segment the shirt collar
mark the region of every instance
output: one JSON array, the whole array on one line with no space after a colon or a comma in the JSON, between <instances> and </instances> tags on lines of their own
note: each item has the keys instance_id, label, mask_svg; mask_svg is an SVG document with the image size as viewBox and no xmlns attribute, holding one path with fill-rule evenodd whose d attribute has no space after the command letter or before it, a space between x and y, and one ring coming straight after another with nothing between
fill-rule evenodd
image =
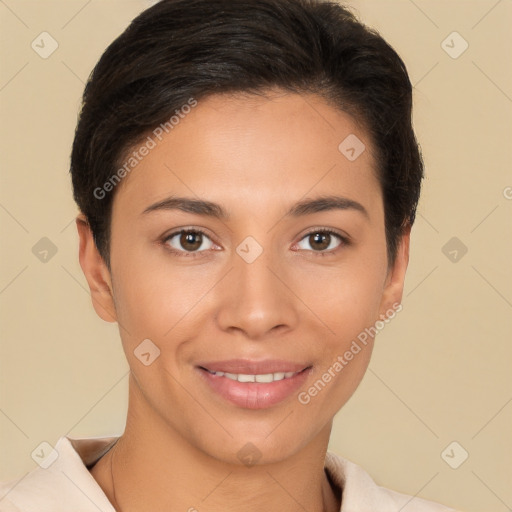
<instances>
[{"instance_id":1,"label":"shirt collar","mask_svg":"<svg viewBox=\"0 0 512 512\"><path fill-rule=\"evenodd\" d=\"M75 512L115 512L114 508L92 475L89 470L108 450L112 448L120 436L79 438L64 436L59 439L54 449L57 456L54 462L45 469L39 467L28 473L16 482L11 482L4 497L25 512L40 512L41 505L58 506L60 510L71 509ZM340 512L391 512L412 510L416 511L445 512L452 510L435 503L408 496L377 486L370 476L359 466L328 451L325 458L324 469L338 497L342 503Z\"/></svg>"}]
</instances>

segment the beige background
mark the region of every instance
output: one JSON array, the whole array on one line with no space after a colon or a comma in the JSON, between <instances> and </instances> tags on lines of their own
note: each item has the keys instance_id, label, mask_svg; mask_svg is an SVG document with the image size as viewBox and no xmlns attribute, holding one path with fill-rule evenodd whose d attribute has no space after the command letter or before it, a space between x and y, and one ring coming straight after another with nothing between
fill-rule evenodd
<instances>
[{"instance_id":1,"label":"beige background","mask_svg":"<svg viewBox=\"0 0 512 512\"><path fill-rule=\"evenodd\" d=\"M512 509L512 381L511 376L512 340L512 176L510 172L512 131L511 0L363 0L350 2L368 24L378 29L404 58L415 86L415 126L423 148L427 173L414 236L402 313L379 336L369 372L356 394L337 416L330 449L362 465L381 485L448 504L469 512L502 512ZM0 417L0 481L15 478L36 467L30 453L44 440L53 445L62 434L77 437L116 435L123 431L127 402L127 367L115 325L104 323L95 315L77 257L77 238L68 169L70 148L84 82L102 52L136 14L152 2L139 0L0 0L0 116L1 189L0 194L1 258L0 281L1 332ZM60 47L44 60L30 46L42 31L48 31ZM456 59L448 55L441 43L455 30L470 46ZM58 252L44 263L31 250L42 237L50 238ZM441 249L454 236L468 249L455 263ZM465 449L470 457L455 470L440 455L454 440L461 446L447 452L452 465L460 461ZM446 43L452 53L462 49L463 40L451 36Z\"/></svg>"}]
</instances>

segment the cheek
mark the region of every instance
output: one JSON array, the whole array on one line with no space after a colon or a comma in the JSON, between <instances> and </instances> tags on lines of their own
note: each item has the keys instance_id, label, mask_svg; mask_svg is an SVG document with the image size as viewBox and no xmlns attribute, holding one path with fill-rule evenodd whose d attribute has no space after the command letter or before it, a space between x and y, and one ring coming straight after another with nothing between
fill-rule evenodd
<instances>
[{"instance_id":1,"label":"cheek","mask_svg":"<svg viewBox=\"0 0 512 512\"><path fill-rule=\"evenodd\" d=\"M165 257L153 258L135 252L127 255L113 268L113 278L115 282L116 308L119 320L126 323L131 334L158 339L163 339L181 325L200 304L201 298L205 296L218 280L217 274L205 265L186 268L166 261Z\"/></svg>"},{"instance_id":2,"label":"cheek","mask_svg":"<svg viewBox=\"0 0 512 512\"><path fill-rule=\"evenodd\" d=\"M316 352L319 356L309 385L298 394L297 400L302 411L310 417L316 417L318 424L322 424L332 418L354 393L363 378L369 363L373 347L373 327L377 318L382 290L383 271L379 264L361 264L353 262L352 265L341 266L328 274L303 276L301 287L302 295L325 327L321 338L322 350Z\"/></svg>"},{"instance_id":3,"label":"cheek","mask_svg":"<svg viewBox=\"0 0 512 512\"><path fill-rule=\"evenodd\" d=\"M315 271L304 271L297 279L298 293L323 322L332 336L329 337L333 343L342 343L356 336L363 330L377 320L383 291L383 285L386 275L385 265L378 259L365 258L361 255L355 253L352 257L345 260L335 267L325 268L320 268Z\"/></svg>"},{"instance_id":4,"label":"cheek","mask_svg":"<svg viewBox=\"0 0 512 512\"><path fill-rule=\"evenodd\" d=\"M374 326L379 317L379 309L386 275L385 242L381 240L373 245L368 244L367 250L349 252L339 265L311 272L304 272L297 281L300 285L300 294L322 322L325 328L322 338L322 350L313 379L313 386L303 390L304 394L298 397L301 405L309 405L308 411L325 419L335 414L351 396L361 381L368 366L373 348Z\"/></svg>"},{"instance_id":5,"label":"cheek","mask_svg":"<svg viewBox=\"0 0 512 512\"><path fill-rule=\"evenodd\" d=\"M375 290L375 282L370 279L364 282L360 275L357 279L340 275L340 279L331 279L326 282L326 289L321 297L316 297L314 307L319 316L329 329L322 338L321 360L317 366L315 380L321 379L330 390L325 393L323 398L330 396L332 401L328 409L336 410L345 403L357 387L365 372L369 362L373 346L373 337L369 334L377 314L379 303L379 297Z\"/></svg>"}]
</instances>

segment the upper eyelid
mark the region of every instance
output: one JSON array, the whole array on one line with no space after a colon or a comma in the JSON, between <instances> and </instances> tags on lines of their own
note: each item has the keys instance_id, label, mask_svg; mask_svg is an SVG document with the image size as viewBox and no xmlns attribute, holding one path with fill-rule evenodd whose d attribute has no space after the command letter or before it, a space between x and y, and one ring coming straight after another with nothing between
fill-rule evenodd
<instances>
[{"instance_id":1,"label":"upper eyelid","mask_svg":"<svg viewBox=\"0 0 512 512\"><path fill-rule=\"evenodd\" d=\"M201 234L206 236L213 242L214 242L214 238L209 232L202 228L188 227L183 227L171 231L170 233L163 235L162 240L166 241L175 236L184 232L188 232L201 233Z\"/></svg>"}]
</instances>

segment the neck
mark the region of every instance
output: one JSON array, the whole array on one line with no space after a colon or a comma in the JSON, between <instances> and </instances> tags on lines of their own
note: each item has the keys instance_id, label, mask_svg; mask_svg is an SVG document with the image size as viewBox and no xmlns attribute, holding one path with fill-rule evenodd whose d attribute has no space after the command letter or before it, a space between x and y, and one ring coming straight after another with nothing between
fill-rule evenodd
<instances>
[{"instance_id":1,"label":"neck","mask_svg":"<svg viewBox=\"0 0 512 512\"><path fill-rule=\"evenodd\" d=\"M136 398L136 393L131 392L125 431L116 444L90 471L118 512L141 512L147 510L178 510L197 512L206 509L213 512L228 512L235 511L254 512L263 510L285 512L301 509L320 512L335 512L340 510L340 503L330 486L324 470L325 453L331 428L330 424L309 444L288 458L271 464L247 466L219 461L193 446L160 418L146 402Z\"/></svg>"}]
</instances>

